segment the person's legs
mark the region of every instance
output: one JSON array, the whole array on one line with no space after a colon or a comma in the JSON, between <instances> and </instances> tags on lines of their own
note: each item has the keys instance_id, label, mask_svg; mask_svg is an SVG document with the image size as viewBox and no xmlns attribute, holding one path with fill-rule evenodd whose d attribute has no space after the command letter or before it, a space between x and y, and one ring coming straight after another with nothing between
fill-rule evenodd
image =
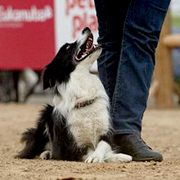
<instances>
[{"instance_id":1,"label":"person's legs","mask_svg":"<svg viewBox=\"0 0 180 180\"><path fill-rule=\"evenodd\" d=\"M161 29L170 1L171 0L164 0L163 2L159 0L132 0L125 20L124 27L122 43L120 59L118 67L115 90L114 90L112 102L112 117L114 125L115 133L116 134L135 133L140 134L141 130L141 121L145 110L152 76L154 68L154 63L155 49L158 42Z\"/></svg>"},{"instance_id":2,"label":"person's legs","mask_svg":"<svg viewBox=\"0 0 180 180\"><path fill-rule=\"evenodd\" d=\"M100 79L101 79L104 86L111 101L113 96L115 84L116 84L116 80L118 65L120 57L121 44L123 31L124 22L127 11L129 5L131 0L127 0L122 3L114 0L113 1L105 0L95 0L95 3L98 20L99 26L99 33L98 44L102 44L103 50L99 59L98 60L98 68Z\"/></svg>"},{"instance_id":3,"label":"person's legs","mask_svg":"<svg viewBox=\"0 0 180 180\"><path fill-rule=\"evenodd\" d=\"M114 90L112 102L112 114L111 114L115 131L115 141L118 146L119 144L119 151L129 154L133 156L133 160L138 161L148 161L153 160L158 161L162 161L163 158L162 155L154 151L149 147L145 143L141 138L141 130L143 114L146 108L147 100L152 76L154 68L155 60L155 50L157 46L161 29L167 10L169 6L170 0L164 0L163 2L158 0L132 0L128 10L124 25L123 37L120 57L120 61L118 65L118 69L115 88Z\"/></svg>"},{"instance_id":4,"label":"person's legs","mask_svg":"<svg viewBox=\"0 0 180 180\"><path fill-rule=\"evenodd\" d=\"M97 14L99 25L99 37L98 42L103 45L103 51L98 61L98 68L100 77L111 100L111 114L115 132L115 141L120 147L122 152L127 153L133 156L134 160L155 160L162 161L162 155L151 150L143 141L140 137L141 131L141 123L144 111L146 108L148 93L154 68L154 57L155 49L157 45L162 24L168 8L170 0L161 1L157 0L134 0L126 2L125 8L123 4L119 7L119 3L108 2L105 0L95 0Z\"/></svg>"}]
</instances>

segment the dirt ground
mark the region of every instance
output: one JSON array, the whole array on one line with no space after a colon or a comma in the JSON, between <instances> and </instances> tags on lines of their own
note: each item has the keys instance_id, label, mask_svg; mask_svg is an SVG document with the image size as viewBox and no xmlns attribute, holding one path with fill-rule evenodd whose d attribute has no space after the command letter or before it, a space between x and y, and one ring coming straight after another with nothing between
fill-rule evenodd
<instances>
[{"instance_id":1,"label":"dirt ground","mask_svg":"<svg viewBox=\"0 0 180 180\"><path fill-rule=\"evenodd\" d=\"M8 105L0 104L0 180L66 180L134 180L180 180L180 109L164 110L160 110L148 109L144 115L142 135L146 142L152 147L163 153L164 159L162 163L152 162L142 162L118 163L89 164L73 162L58 161L52 160L44 161L39 159L27 160L15 159L14 156L22 147L19 141L22 132L26 129L34 125L35 121L39 114L39 110L42 108L43 104L6 104Z\"/></svg>"}]
</instances>

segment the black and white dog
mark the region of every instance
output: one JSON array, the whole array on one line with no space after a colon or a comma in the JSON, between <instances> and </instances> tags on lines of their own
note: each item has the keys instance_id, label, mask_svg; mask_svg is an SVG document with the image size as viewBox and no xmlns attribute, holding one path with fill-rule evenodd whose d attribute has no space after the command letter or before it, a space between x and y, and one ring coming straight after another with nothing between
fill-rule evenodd
<instances>
[{"instance_id":1,"label":"black and white dog","mask_svg":"<svg viewBox=\"0 0 180 180\"><path fill-rule=\"evenodd\" d=\"M44 89L49 88L53 88L55 93L53 101L54 106L47 105L41 113L41 115L37 123L37 127L29 129L22 134L22 141L26 143L25 147L18 155L19 158L34 158L37 154L43 159L50 159L50 158L62 160L77 161L84 161L89 163L94 162L127 162L132 160L131 156L123 154L118 154L113 151L110 144L111 129L111 125L109 113L109 102L108 97L102 84L97 75L91 73L90 70L91 66L101 53L102 49L100 45L93 45L93 36L89 28L85 28L82 32L81 38L71 44L67 44L63 45L51 63L45 67L43 77Z\"/></svg>"}]
</instances>

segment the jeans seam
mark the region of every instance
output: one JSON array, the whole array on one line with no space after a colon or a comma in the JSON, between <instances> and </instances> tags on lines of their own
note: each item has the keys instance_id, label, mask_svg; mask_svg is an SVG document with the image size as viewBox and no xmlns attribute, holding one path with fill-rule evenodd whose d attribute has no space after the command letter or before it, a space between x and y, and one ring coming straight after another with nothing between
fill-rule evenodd
<instances>
[{"instance_id":1,"label":"jeans seam","mask_svg":"<svg viewBox=\"0 0 180 180\"><path fill-rule=\"evenodd\" d=\"M116 135L125 134L136 134L141 135L141 132L133 130L133 131L129 129L124 129L122 130L114 130L114 134Z\"/></svg>"},{"instance_id":2,"label":"jeans seam","mask_svg":"<svg viewBox=\"0 0 180 180\"><path fill-rule=\"evenodd\" d=\"M121 46L122 44L121 48L120 59L118 66L119 66L117 74L116 81L118 81L119 77L121 74L120 67L123 61L122 54L124 47L125 42L124 37L124 33L126 29L126 27L129 11L130 13L132 2L134 0L131 0L129 7L127 11L127 14L125 18L123 30L122 37L123 37L122 39ZM117 100L116 87L115 87L113 96L112 107L112 113L111 113L113 120L117 111L117 107L115 105ZM118 88L122 85L121 83L117 83L117 85L116 85L118 89L120 89ZM120 93L119 91L118 93Z\"/></svg>"},{"instance_id":3,"label":"jeans seam","mask_svg":"<svg viewBox=\"0 0 180 180\"><path fill-rule=\"evenodd\" d=\"M109 83L109 77L107 71L108 70L105 71L106 79L106 83L107 87L105 88L107 88L107 92L110 93L110 89L109 85L108 81ZM107 50L105 54L105 60L107 57ZM105 70L106 68L107 70L107 65L108 64L104 63L105 65Z\"/></svg>"}]
</instances>

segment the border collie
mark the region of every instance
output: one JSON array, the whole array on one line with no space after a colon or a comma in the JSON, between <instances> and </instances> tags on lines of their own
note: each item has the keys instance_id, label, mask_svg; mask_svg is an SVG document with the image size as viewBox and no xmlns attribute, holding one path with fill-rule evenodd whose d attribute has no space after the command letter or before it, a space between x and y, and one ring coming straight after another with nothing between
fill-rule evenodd
<instances>
[{"instance_id":1,"label":"border collie","mask_svg":"<svg viewBox=\"0 0 180 180\"><path fill-rule=\"evenodd\" d=\"M93 36L90 29L86 27L82 32L81 37L73 43L67 43L61 47L59 51L51 63L46 66L43 72L43 85L44 89L51 88L54 90L53 106L46 105L38 120L35 128L31 128L22 134L22 142L26 143L25 148L16 155L20 158L26 158L30 159L39 156L43 159L51 159L74 161L82 161L90 163L93 162L127 162L132 160L131 156L120 153L118 154L113 151L110 141L112 132L109 110L109 100L104 88L98 76L90 72L91 66L101 53L102 49L100 45L93 44Z\"/></svg>"}]
</instances>

